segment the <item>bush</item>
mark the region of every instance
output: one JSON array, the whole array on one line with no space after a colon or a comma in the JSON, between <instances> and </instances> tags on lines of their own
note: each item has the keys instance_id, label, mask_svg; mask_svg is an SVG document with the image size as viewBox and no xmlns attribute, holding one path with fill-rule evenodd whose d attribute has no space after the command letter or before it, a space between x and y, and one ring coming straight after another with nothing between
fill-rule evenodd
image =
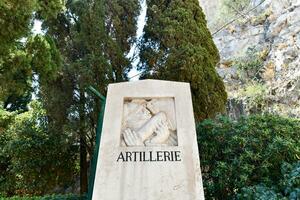
<instances>
[{"instance_id":1,"label":"bush","mask_svg":"<svg viewBox=\"0 0 300 200\"><path fill-rule=\"evenodd\" d=\"M242 188L241 193L237 195L237 199L250 199L273 200L282 200L286 199L295 200L300 199L300 162L297 162L292 165L287 163L282 164L282 170L283 180L280 181L278 185L273 186L272 188L268 187L263 184L247 187Z\"/></svg>"},{"instance_id":2,"label":"bush","mask_svg":"<svg viewBox=\"0 0 300 200\"><path fill-rule=\"evenodd\" d=\"M267 87L263 84L255 82L244 86L244 88L239 91L237 96L240 101L241 99L244 104L244 108L247 114L251 114L262 113L267 111L269 107L269 102L268 91Z\"/></svg>"},{"instance_id":3,"label":"bush","mask_svg":"<svg viewBox=\"0 0 300 200\"><path fill-rule=\"evenodd\" d=\"M221 0L220 5L220 14L223 16L227 16L232 18L237 16L244 12L246 10L248 10L251 2L250 0Z\"/></svg>"},{"instance_id":4,"label":"bush","mask_svg":"<svg viewBox=\"0 0 300 200\"><path fill-rule=\"evenodd\" d=\"M253 47L249 47L246 52L245 55L237 59L234 63L239 71L239 75L241 80L246 81L250 79L251 80L260 80L262 79L262 75L264 64L264 57L261 52L257 49Z\"/></svg>"},{"instance_id":5,"label":"bush","mask_svg":"<svg viewBox=\"0 0 300 200\"><path fill-rule=\"evenodd\" d=\"M57 189L62 189L69 188L73 184L76 173L76 155L77 149L72 138L65 134L60 133L53 133L49 131L49 125L45 111L42 107L41 103L33 101L29 104L30 108L28 111L18 114L5 111L0 108L0 196L29 195L41 195L46 194Z\"/></svg>"},{"instance_id":6,"label":"bush","mask_svg":"<svg viewBox=\"0 0 300 200\"><path fill-rule=\"evenodd\" d=\"M241 192L242 193L237 195L237 199L240 200L250 200L254 199L265 200L278 200L283 198L281 195L276 192L274 188L271 188L266 186L262 184L262 185L253 186L242 188Z\"/></svg>"},{"instance_id":7,"label":"bush","mask_svg":"<svg viewBox=\"0 0 300 200\"><path fill-rule=\"evenodd\" d=\"M281 180L280 185L279 185L284 194L292 200L300 199L300 161L292 165L287 163L282 164L282 168L283 180Z\"/></svg>"},{"instance_id":8,"label":"bush","mask_svg":"<svg viewBox=\"0 0 300 200\"><path fill-rule=\"evenodd\" d=\"M219 0L217 5L218 5L216 10L214 11L216 12L213 19L211 20L212 28L215 30L232 20L240 16L240 13L244 13L248 10L250 9L251 1L249 0ZM245 23L245 18L239 18L235 21L238 23Z\"/></svg>"},{"instance_id":9,"label":"bush","mask_svg":"<svg viewBox=\"0 0 300 200\"><path fill-rule=\"evenodd\" d=\"M271 188L264 185L260 185L247 187L242 188L241 193L237 195L237 199L250 199L273 200L285 200L283 199L295 200L300 199L300 162L299 162L292 165L285 162L282 166L282 172L283 178L278 185Z\"/></svg>"},{"instance_id":10,"label":"bush","mask_svg":"<svg viewBox=\"0 0 300 200\"><path fill-rule=\"evenodd\" d=\"M300 151L300 140L299 135L300 125L300 121L296 119L292 119L269 115L254 115L246 118L242 118L237 121L233 121L226 117L220 117L215 120L206 120L199 124L197 128L198 134L198 139L204 187L205 191L206 199L231 199L235 198L237 194L245 191L245 188L255 186L255 192L259 189L277 187L282 196L289 195L281 189L284 184L288 189L288 185L292 185L291 188L299 187L299 177L292 183L287 181L295 179L285 179L285 175L282 171L284 163L294 163L299 161Z\"/></svg>"},{"instance_id":11,"label":"bush","mask_svg":"<svg viewBox=\"0 0 300 200\"><path fill-rule=\"evenodd\" d=\"M11 197L0 197L0 200L86 200L86 198L85 196L81 196L70 194L66 195L51 195L40 197L37 196L33 197L17 197L19 196Z\"/></svg>"}]
</instances>

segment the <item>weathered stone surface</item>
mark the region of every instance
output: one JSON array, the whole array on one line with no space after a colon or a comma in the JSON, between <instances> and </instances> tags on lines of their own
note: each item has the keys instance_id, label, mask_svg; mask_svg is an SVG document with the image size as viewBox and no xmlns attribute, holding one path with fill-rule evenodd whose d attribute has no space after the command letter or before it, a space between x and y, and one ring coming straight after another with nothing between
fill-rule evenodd
<instances>
[{"instance_id":1,"label":"weathered stone surface","mask_svg":"<svg viewBox=\"0 0 300 200\"><path fill-rule=\"evenodd\" d=\"M175 108L174 99L170 97L164 98L129 98L124 101L123 108L122 131L122 146L178 146L177 136L177 132L175 114Z\"/></svg>"},{"instance_id":2,"label":"weathered stone surface","mask_svg":"<svg viewBox=\"0 0 300 200\"><path fill-rule=\"evenodd\" d=\"M204 199L197 143L191 98L190 87L188 83L152 80L144 80L142 81L110 84L108 88L107 101L105 112L103 128L94 187L93 200L199 200Z\"/></svg>"},{"instance_id":3,"label":"weathered stone surface","mask_svg":"<svg viewBox=\"0 0 300 200\"><path fill-rule=\"evenodd\" d=\"M204 11L206 15L206 20L207 18L208 23L210 23L216 18L218 13L215 11L219 9L218 8L221 2L221 0L212 0L214 1L208 0L199 0L200 5L201 7Z\"/></svg>"},{"instance_id":4,"label":"weathered stone surface","mask_svg":"<svg viewBox=\"0 0 300 200\"><path fill-rule=\"evenodd\" d=\"M223 60L229 60L235 57L239 57L240 56L246 52L248 48L253 46L253 44L257 44L261 41L264 36L264 28L261 24L260 26L248 28L240 28L239 26L235 27L235 32L230 33L227 29L219 33L214 37L214 41L218 48L220 53L222 61Z\"/></svg>"},{"instance_id":5,"label":"weathered stone surface","mask_svg":"<svg viewBox=\"0 0 300 200\"><path fill-rule=\"evenodd\" d=\"M237 85L239 82L236 78L239 72L235 70L234 60L238 60L241 56L246 56L247 48L254 48L259 52L268 49L263 61L265 66L261 69L263 76L263 81L269 91L267 91L269 111L290 116L300 117L299 109L294 109L300 107L300 90L298 84L300 80L300 12L300 0L266 0L254 10L248 14L250 20L243 20L242 17L238 20L214 35L214 40L219 50L221 58L220 67L218 71L225 81L225 85L228 90L229 95L229 99L235 98L237 91ZM221 2L216 2L208 0L201 0L205 12L211 6L217 8ZM250 8L259 4L262 0L251 0L251 4ZM233 63L225 69L222 69L222 63ZM243 90L244 82L240 81L239 89ZM210 20L215 20L208 16L208 24L210 24ZM216 12L212 17L217 15Z\"/></svg>"}]
</instances>

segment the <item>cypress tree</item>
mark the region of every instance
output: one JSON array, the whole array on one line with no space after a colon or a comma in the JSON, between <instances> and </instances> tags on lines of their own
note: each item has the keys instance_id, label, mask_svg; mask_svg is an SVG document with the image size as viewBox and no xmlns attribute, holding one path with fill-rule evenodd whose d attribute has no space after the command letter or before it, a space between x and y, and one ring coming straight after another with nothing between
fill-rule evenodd
<instances>
[{"instance_id":1,"label":"cypress tree","mask_svg":"<svg viewBox=\"0 0 300 200\"><path fill-rule=\"evenodd\" d=\"M44 20L54 18L63 10L64 6L63 0L50 0L46 1L32 0L6 0L4 1L0 1L0 77L0 101L4 101L4 108L12 111L20 109L24 110L31 98L32 86L32 80L33 74L46 75L42 73L45 72L42 68L46 67L50 67L50 65L40 65L39 70L34 65L37 63L33 63L32 58L33 54L39 54L39 64L43 61L50 61L49 52L49 41L47 41L41 37L35 38L34 47L38 49L31 53L27 46L32 46L33 38L30 38L33 34L31 30L35 19ZM46 54L48 60L45 60L43 56L41 56Z\"/></svg>"},{"instance_id":2,"label":"cypress tree","mask_svg":"<svg viewBox=\"0 0 300 200\"><path fill-rule=\"evenodd\" d=\"M63 61L61 71L56 80L48 80L47 77L40 77L40 95L47 111L48 117L51 121L52 129L63 133L66 129L74 135L79 143L80 175L80 194L87 193L88 163L88 158L92 156L95 136L95 129L97 122L97 116L99 112L99 99L86 93L86 87L92 85L103 94L106 94L107 84L114 82L118 82L127 80L127 74L131 67L130 59L126 57L131 47L135 40L136 28L136 20L139 13L139 0L86 0L78 1L68 0L66 4L66 11L59 14L57 18L48 20L43 23L48 35L53 39L60 52Z\"/></svg>"},{"instance_id":3,"label":"cypress tree","mask_svg":"<svg viewBox=\"0 0 300 200\"><path fill-rule=\"evenodd\" d=\"M198 0L147 0L148 7L146 20L146 25L144 29L144 34L140 44L140 61L139 70L143 70L142 78L153 78L189 82L191 85L195 115L197 120L202 120L206 118L214 117L218 113L224 111L227 98L224 85L221 79L216 72L215 67L219 61L219 56L218 51L212 39L212 37L206 25L205 15L199 5Z\"/></svg>"}]
</instances>

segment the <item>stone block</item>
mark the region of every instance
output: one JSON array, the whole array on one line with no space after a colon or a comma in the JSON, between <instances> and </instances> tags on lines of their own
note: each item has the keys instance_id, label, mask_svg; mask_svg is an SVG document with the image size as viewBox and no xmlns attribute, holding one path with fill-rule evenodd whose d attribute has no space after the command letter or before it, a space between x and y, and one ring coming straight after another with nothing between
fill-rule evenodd
<instances>
[{"instance_id":1,"label":"stone block","mask_svg":"<svg viewBox=\"0 0 300 200\"><path fill-rule=\"evenodd\" d=\"M108 88L107 101L105 111L100 149L98 159L93 192L93 200L200 200L204 199L195 127L190 89L190 85L187 83L153 80L145 80L141 81L110 84Z\"/></svg>"}]
</instances>

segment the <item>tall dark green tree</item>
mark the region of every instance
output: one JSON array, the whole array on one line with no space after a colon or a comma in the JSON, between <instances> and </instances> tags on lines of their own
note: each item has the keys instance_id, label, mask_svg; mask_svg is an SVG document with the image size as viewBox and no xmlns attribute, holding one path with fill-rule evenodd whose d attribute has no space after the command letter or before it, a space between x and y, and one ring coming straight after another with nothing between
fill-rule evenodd
<instances>
[{"instance_id":1,"label":"tall dark green tree","mask_svg":"<svg viewBox=\"0 0 300 200\"><path fill-rule=\"evenodd\" d=\"M64 186L63 180L72 180L72 175L74 171L69 169L75 167L74 162L70 162L74 153L70 150L72 146L71 140L64 134L60 133L55 135L50 132L48 127L50 123L48 116L35 117L39 109L32 108L29 112L27 104L31 101L31 95L34 89L33 84L34 76L39 77L47 77L48 80L55 81L61 68L61 57L52 38L42 35L35 35L32 31L33 25L35 20L49 20L55 18L59 12L63 12L64 4L64 0L26 0L22 1L14 0L5 0L0 2L0 104L1 108L0 127L1 148L0 187L0 194L12 195L19 193L34 193L38 194L48 192L59 185ZM49 152L54 153L50 157Z\"/></svg>"},{"instance_id":2,"label":"tall dark green tree","mask_svg":"<svg viewBox=\"0 0 300 200\"><path fill-rule=\"evenodd\" d=\"M32 34L31 30L35 19L45 20L46 19L55 18L57 14L63 10L64 5L62 0L26 0L22 1L14 0L5 0L0 2L0 44L1 42L0 51L0 100L4 102L4 107L9 110L14 110L21 109L26 110L26 104L31 100L32 84L32 80L33 74L44 73L44 69L48 69L49 65L43 65L35 66L35 63L32 63L32 56L27 50L27 38L31 36ZM43 54L50 49L45 47L45 42L41 41L35 41L36 47L40 47L35 52L41 49ZM44 60L41 53L39 59L43 61Z\"/></svg>"},{"instance_id":3,"label":"tall dark green tree","mask_svg":"<svg viewBox=\"0 0 300 200\"><path fill-rule=\"evenodd\" d=\"M219 113L224 111L225 105L227 98L224 85L221 79L216 72L215 67L219 60L219 56L218 51L212 39L212 37L206 25L205 17L199 5L199 0L147 0L148 9L147 12L145 31L140 46L140 55L141 61L139 67L144 73L141 78L149 77L170 80L190 82L192 91L195 115L198 120L212 117Z\"/></svg>"},{"instance_id":4,"label":"tall dark green tree","mask_svg":"<svg viewBox=\"0 0 300 200\"><path fill-rule=\"evenodd\" d=\"M79 143L80 151L79 155L80 159L81 192L83 193L87 191L88 160L92 153L100 101L86 92L86 86L93 85L105 95L108 83L127 80L127 74L131 67L131 61L126 57L135 39L137 16L139 12L139 1L111 0L85 0L81 1L73 0L27 0L23 1L11 0L0 1L0 84L0 101L4 101L3 106L8 110L13 111L23 109L25 112L33 90L38 91L38 97L45 111L45 117L47 128L42 130L51 137L58 138L63 135L68 136L71 144L75 145ZM44 35L34 35L31 31L35 19L42 20ZM33 89L33 80L38 87Z\"/></svg>"},{"instance_id":5,"label":"tall dark green tree","mask_svg":"<svg viewBox=\"0 0 300 200\"><path fill-rule=\"evenodd\" d=\"M87 192L88 162L88 157L91 157L95 138L95 129L97 122L97 115L99 112L99 100L88 94L86 91L87 86L92 85L99 90L102 94L106 94L107 84L114 82L118 82L127 80L127 73L132 68L130 59L126 57L130 49L131 45L135 42L136 26L136 20L139 13L139 1L113 0L77 1L69 0L66 4L66 12L59 14L57 19L51 19L46 21L43 25L49 37L53 38L61 54L63 62L61 71L55 80L48 80L47 77L40 77L40 95L53 126L53 130L65 131L67 130L76 135L80 144L80 171L81 193Z\"/></svg>"}]
</instances>

